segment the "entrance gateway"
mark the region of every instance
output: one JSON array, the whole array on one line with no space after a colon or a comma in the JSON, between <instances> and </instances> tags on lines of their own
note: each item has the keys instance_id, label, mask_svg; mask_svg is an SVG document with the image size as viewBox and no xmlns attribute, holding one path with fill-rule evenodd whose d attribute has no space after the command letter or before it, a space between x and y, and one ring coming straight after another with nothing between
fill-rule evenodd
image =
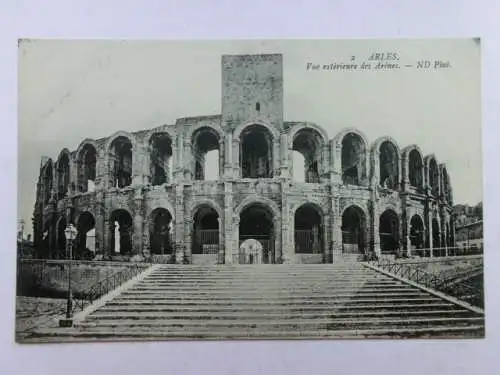
<instances>
[{"instance_id":1,"label":"entrance gateway","mask_svg":"<svg viewBox=\"0 0 500 375\"><path fill-rule=\"evenodd\" d=\"M238 264L258 263L269 264L276 263L276 258L274 250L274 242L275 236L273 222L273 215L271 210L262 204L258 203L254 203L245 208L240 214L239 233Z\"/></svg>"}]
</instances>

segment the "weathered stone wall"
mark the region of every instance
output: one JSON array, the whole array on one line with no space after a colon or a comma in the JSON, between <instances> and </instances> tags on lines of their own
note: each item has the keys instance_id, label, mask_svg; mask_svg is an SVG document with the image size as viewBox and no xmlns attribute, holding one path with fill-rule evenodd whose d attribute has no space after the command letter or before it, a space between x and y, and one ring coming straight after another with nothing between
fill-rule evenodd
<instances>
[{"instance_id":1,"label":"weathered stone wall","mask_svg":"<svg viewBox=\"0 0 500 375\"><path fill-rule=\"evenodd\" d=\"M151 215L156 208L166 209L172 216L174 251L167 261L193 262L191 251L194 213L201 204L209 205L219 213L220 249L217 262L231 263L238 248L239 214L249 204L260 202L272 211L274 220L276 260L287 262L312 261L313 257L296 257L294 253L294 213L302 204L309 203L321 213L324 247L323 260L329 262L342 255L342 215L351 205L359 208L364 220L364 239L370 251L380 253L379 219L385 210L393 210L400 220L400 247L410 256L409 234L411 217L418 215L424 223L426 246L432 248L432 219L436 218L439 225L440 247L453 246L454 222L451 209L452 193L449 177L444 164L439 164L438 194L432 194L429 175L430 161L437 159L432 155L424 156L416 145L400 148L391 137L381 137L371 144L362 133L355 129L343 129L331 139L320 125L304 122L283 122L283 92L282 59L280 55L261 55L257 56L223 56L222 61L222 115L180 118L175 123L133 133L121 131L99 140L85 139L75 151L62 150L56 162L44 157L40 170L34 214L34 240L37 248L48 248L44 255L50 257L61 253L49 250L58 245L57 223L77 222L82 213L89 212L95 219L97 253L108 257L111 253L111 214L118 209L126 210L132 218L132 255L139 259L150 250ZM253 123L266 128L271 136L272 178L260 179L241 179L241 132ZM291 176L294 139L300 132L310 134L318 150L312 150L318 164L319 183L297 183ZM209 130L217 139L219 154L219 181L195 181L195 163L196 159L194 137L201 130ZM163 134L170 138L172 149L172 180L158 186L152 186L151 171L152 135ZM124 136L132 145L132 185L122 188L113 187L111 148L114 140ZM343 185L342 140L348 135L356 138L359 154L358 171L359 185ZM81 151L88 144L97 151L95 191L83 193L77 188L83 182ZM392 164L397 170L397 180L393 190L384 185L380 178L380 147L385 142L391 142L397 158ZM70 156L70 177L67 197L58 200L56 192L62 178L57 172L62 155ZM422 187L417 188L409 184L409 153L416 150L421 156L422 169L414 172L421 175Z\"/></svg>"}]
</instances>

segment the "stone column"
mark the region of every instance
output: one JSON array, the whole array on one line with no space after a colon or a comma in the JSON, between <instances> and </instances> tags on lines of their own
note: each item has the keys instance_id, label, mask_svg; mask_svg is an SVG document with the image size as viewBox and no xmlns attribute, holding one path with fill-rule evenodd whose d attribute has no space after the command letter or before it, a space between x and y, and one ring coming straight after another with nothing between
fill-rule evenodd
<instances>
[{"instance_id":1,"label":"stone column","mask_svg":"<svg viewBox=\"0 0 500 375\"><path fill-rule=\"evenodd\" d=\"M184 248L183 255L184 253L183 262L187 262L189 264L193 263L192 262L192 239L194 235L194 229L193 222L192 218L186 215L184 217Z\"/></svg>"},{"instance_id":2,"label":"stone column","mask_svg":"<svg viewBox=\"0 0 500 375\"><path fill-rule=\"evenodd\" d=\"M341 157L341 144L336 144L333 139L331 142L331 161L332 168L331 181L333 185L338 185L342 182Z\"/></svg>"},{"instance_id":3,"label":"stone column","mask_svg":"<svg viewBox=\"0 0 500 375\"><path fill-rule=\"evenodd\" d=\"M236 178L241 178L240 157L240 139L238 138L232 138L232 163L234 172L233 173L233 177Z\"/></svg>"},{"instance_id":4,"label":"stone column","mask_svg":"<svg viewBox=\"0 0 500 375\"><path fill-rule=\"evenodd\" d=\"M408 191L409 189L410 184L409 177L409 162L408 160L409 154L405 154L407 155L403 155L402 161L403 177L402 179L404 191Z\"/></svg>"},{"instance_id":5,"label":"stone column","mask_svg":"<svg viewBox=\"0 0 500 375\"><path fill-rule=\"evenodd\" d=\"M142 190L139 188L134 191L134 211L133 228L132 247L133 259L138 261L143 260L142 249L143 251L143 197Z\"/></svg>"},{"instance_id":6,"label":"stone column","mask_svg":"<svg viewBox=\"0 0 500 375\"><path fill-rule=\"evenodd\" d=\"M448 224L448 216L449 215L445 214L442 216L441 223L441 231L442 235L441 240L442 246L444 249L444 255L447 256L448 254L448 234L449 228L447 232Z\"/></svg>"},{"instance_id":7,"label":"stone column","mask_svg":"<svg viewBox=\"0 0 500 375\"><path fill-rule=\"evenodd\" d=\"M280 162L281 160L280 169L280 176L283 178L289 178L288 161L288 140L286 132L282 132L280 136L280 146L279 144L280 152Z\"/></svg>"},{"instance_id":8,"label":"stone column","mask_svg":"<svg viewBox=\"0 0 500 375\"><path fill-rule=\"evenodd\" d=\"M343 253L342 252L342 233L341 229L342 221L342 214L340 206L340 200L337 195L332 193L332 204L331 202L332 210L332 214L333 224L331 229L332 231L332 255L333 263L337 259L341 258Z\"/></svg>"},{"instance_id":9,"label":"stone column","mask_svg":"<svg viewBox=\"0 0 500 375\"><path fill-rule=\"evenodd\" d=\"M373 170L373 174L371 177L371 184L373 188L376 188L384 183L381 181L380 172L380 150L381 149L377 148L373 151L372 156L372 161L371 159Z\"/></svg>"},{"instance_id":10,"label":"stone column","mask_svg":"<svg viewBox=\"0 0 500 375\"><path fill-rule=\"evenodd\" d=\"M380 258L381 254L381 245L380 240L379 225L380 211L378 205L374 202L373 201L373 206L371 218L372 222L371 228L372 226L373 230L372 228L373 249L374 253L377 258Z\"/></svg>"},{"instance_id":11,"label":"stone column","mask_svg":"<svg viewBox=\"0 0 500 375\"><path fill-rule=\"evenodd\" d=\"M404 244L406 252L406 256L409 257L412 255L411 246L411 240L410 236L411 232L411 224L410 219L412 216L410 211L407 211L403 221L402 219L402 221L404 225Z\"/></svg>"},{"instance_id":12,"label":"stone column","mask_svg":"<svg viewBox=\"0 0 500 375\"><path fill-rule=\"evenodd\" d=\"M432 212L430 208L429 211L427 215L428 223L427 227L428 239L428 249L430 253L430 256L432 256L433 250L433 221L432 223L433 217Z\"/></svg>"},{"instance_id":13,"label":"stone column","mask_svg":"<svg viewBox=\"0 0 500 375\"><path fill-rule=\"evenodd\" d=\"M177 154L176 161L176 167L175 167L177 175L176 177L176 181L183 181L184 179L184 137L182 131L178 136L177 141L177 145L176 150Z\"/></svg>"},{"instance_id":14,"label":"stone column","mask_svg":"<svg viewBox=\"0 0 500 375\"><path fill-rule=\"evenodd\" d=\"M232 183L228 182L224 182L224 223L223 227L224 233L224 244L221 250L224 255L224 264L233 264L233 249L237 249L239 247L234 247L234 242L232 230L233 228L233 200Z\"/></svg>"},{"instance_id":15,"label":"stone column","mask_svg":"<svg viewBox=\"0 0 500 375\"><path fill-rule=\"evenodd\" d=\"M225 135L224 142L224 153L223 157L224 165L224 169L220 171L220 177L224 176L227 180L228 179L232 178L233 173L232 162L233 164L232 155L232 145L233 141L232 134L231 132L227 132Z\"/></svg>"},{"instance_id":16,"label":"stone column","mask_svg":"<svg viewBox=\"0 0 500 375\"><path fill-rule=\"evenodd\" d=\"M224 218L218 217L218 229L219 227L218 234L218 255L217 264L224 264L224 233L223 226Z\"/></svg>"},{"instance_id":17,"label":"stone column","mask_svg":"<svg viewBox=\"0 0 500 375\"><path fill-rule=\"evenodd\" d=\"M286 264L292 263L293 254L294 254L293 240L289 241L294 234L290 235L290 230L293 234L294 228L293 224L291 225L291 221L287 198L288 192L286 182L282 181L281 183L282 187L281 218L282 239L281 244L281 263Z\"/></svg>"},{"instance_id":18,"label":"stone column","mask_svg":"<svg viewBox=\"0 0 500 375\"><path fill-rule=\"evenodd\" d=\"M240 216L233 216L232 227L232 231L230 231L231 235L232 241L230 248L226 248L226 259L230 258L230 264L234 263L239 264L240 263L239 250L239 230ZM233 251L237 252L234 255Z\"/></svg>"},{"instance_id":19,"label":"stone column","mask_svg":"<svg viewBox=\"0 0 500 375\"><path fill-rule=\"evenodd\" d=\"M111 239L113 235L114 237L114 228L113 230L114 225L112 221L110 220L108 216L105 216L103 222L103 258L106 259L110 259L110 257L114 254L114 250L111 246Z\"/></svg>"},{"instance_id":20,"label":"stone column","mask_svg":"<svg viewBox=\"0 0 500 375\"><path fill-rule=\"evenodd\" d=\"M172 180L171 180L167 182L172 183L174 181L178 181L180 180L179 175L179 165L180 161L179 156L179 149L177 137L176 135L172 143Z\"/></svg>"},{"instance_id":21,"label":"stone column","mask_svg":"<svg viewBox=\"0 0 500 375\"><path fill-rule=\"evenodd\" d=\"M183 149L184 153L183 172L184 177L186 180L190 180L194 179L195 164L193 152L191 142L189 139L184 139Z\"/></svg>"},{"instance_id":22,"label":"stone column","mask_svg":"<svg viewBox=\"0 0 500 375\"><path fill-rule=\"evenodd\" d=\"M330 227L332 227L330 223L330 216L329 214L325 214L323 218L323 244L322 242L324 256L323 257L323 263L329 263L331 258L330 254L330 250L331 236Z\"/></svg>"},{"instance_id":23,"label":"stone column","mask_svg":"<svg viewBox=\"0 0 500 375\"><path fill-rule=\"evenodd\" d=\"M77 191L78 187L78 161L75 154L75 157L70 157L70 174L68 192L69 190L69 196L70 196L74 195ZM96 173L97 175L97 170Z\"/></svg>"},{"instance_id":24,"label":"stone column","mask_svg":"<svg viewBox=\"0 0 500 375\"><path fill-rule=\"evenodd\" d=\"M273 247L274 259L274 263L279 263L279 259L281 258L281 253L280 248L282 251L282 236L281 232L282 232L281 220L278 216L273 219L273 229L274 243ZM270 262L271 264L271 260L270 258Z\"/></svg>"},{"instance_id":25,"label":"stone column","mask_svg":"<svg viewBox=\"0 0 500 375\"><path fill-rule=\"evenodd\" d=\"M109 186L109 181L107 164L109 161L107 154L104 150L96 150L96 173L95 188L96 190L101 189L107 189Z\"/></svg>"},{"instance_id":26,"label":"stone column","mask_svg":"<svg viewBox=\"0 0 500 375\"><path fill-rule=\"evenodd\" d=\"M177 264L182 264L184 255L184 243L183 245L184 237L184 193L183 184L181 183L176 185L175 197L176 201L175 208L175 260Z\"/></svg>"},{"instance_id":27,"label":"stone column","mask_svg":"<svg viewBox=\"0 0 500 375\"><path fill-rule=\"evenodd\" d=\"M95 211L96 215L95 220L95 248L96 258L100 259L104 256L105 244L105 240L104 236L105 230L105 214L106 216L105 207L105 199L103 190L96 193L96 200Z\"/></svg>"}]
</instances>

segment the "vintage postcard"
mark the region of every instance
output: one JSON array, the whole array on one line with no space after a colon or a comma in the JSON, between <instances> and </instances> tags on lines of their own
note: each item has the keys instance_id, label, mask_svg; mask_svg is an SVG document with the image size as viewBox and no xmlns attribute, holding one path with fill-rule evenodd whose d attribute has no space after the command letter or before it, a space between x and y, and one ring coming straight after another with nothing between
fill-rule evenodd
<instances>
[{"instance_id":1,"label":"vintage postcard","mask_svg":"<svg viewBox=\"0 0 500 375\"><path fill-rule=\"evenodd\" d=\"M19 40L19 207L16 321L16 340L20 343L134 340L418 338L484 338L483 246L480 71L480 39L165 41Z\"/></svg>"}]
</instances>

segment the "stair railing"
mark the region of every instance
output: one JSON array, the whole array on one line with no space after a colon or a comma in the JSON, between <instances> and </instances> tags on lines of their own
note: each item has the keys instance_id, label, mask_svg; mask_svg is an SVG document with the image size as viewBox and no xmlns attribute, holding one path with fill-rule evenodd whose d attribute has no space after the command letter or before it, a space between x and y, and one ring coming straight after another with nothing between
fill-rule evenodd
<instances>
[{"instance_id":1,"label":"stair railing","mask_svg":"<svg viewBox=\"0 0 500 375\"><path fill-rule=\"evenodd\" d=\"M129 265L123 269L110 275L105 278L98 281L85 290L79 293L77 297L73 298L73 314L77 310L82 310L89 305L106 294L117 288L137 275L142 272L150 266L150 264L138 263Z\"/></svg>"},{"instance_id":2,"label":"stair railing","mask_svg":"<svg viewBox=\"0 0 500 375\"><path fill-rule=\"evenodd\" d=\"M366 262L372 265L391 274L414 282L418 284L449 295L473 305L483 308L484 304L484 290L482 285L475 285L468 280L456 281L456 278L451 279L444 277L442 273L434 274L425 271L420 268L415 266L422 263L416 262L395 262L385 259L375 260Z\"/></svg>"}]
</instances>

